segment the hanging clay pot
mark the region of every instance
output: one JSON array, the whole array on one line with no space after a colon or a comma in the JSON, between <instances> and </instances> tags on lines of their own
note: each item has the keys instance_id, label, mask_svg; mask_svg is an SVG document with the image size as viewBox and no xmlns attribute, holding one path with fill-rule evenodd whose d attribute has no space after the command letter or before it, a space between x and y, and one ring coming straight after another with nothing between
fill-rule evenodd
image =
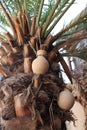
<instances>
[{"instance_id":1,"label":"hanging clay pot","mask_svg":"<svg viewBox=\"0 0 87 130\"><path fill-rule=\"evenodd\" d=\"M44 50L38 50L37 52L37 56L42 56L46 57L47 56L47 52Z\"/></svg>"},{"instance_id":2,"label":"hanging clay pot","mask_svg":"<svg viewBox=\"0 0 87 130\"><path fill-rule=\"evenodd\" d=\"M72 93L68 90L65 90L61 92L60 93L57 100L58 104L59 107L64 110L68 110L71 109L74 104L74 97Z\"/></svg>"},{"instance_id":3,"label":"hanging clay pot","mask_svg":"<svg viewBox=\"0 0 87 130\"><path fill-rule=\"evenodd\" d=\"M48 71L49 67L49 63L45 57L43 56L38 56L32 63L32 67L33 73L38 74L44 74Z\"/></svg>"}]
</instances>

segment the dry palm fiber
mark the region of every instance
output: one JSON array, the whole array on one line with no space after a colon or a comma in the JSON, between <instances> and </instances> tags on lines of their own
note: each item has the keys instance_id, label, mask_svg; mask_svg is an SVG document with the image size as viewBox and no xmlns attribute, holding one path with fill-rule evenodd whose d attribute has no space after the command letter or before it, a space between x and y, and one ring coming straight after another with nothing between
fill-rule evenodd
<instances>
[{"instance_id":1,"label":"dry palm fiber","mask_svg":"<svg viewBox=\"0 0 87 130\"><path fill-rule=\"evenodd\" d=\"M27 106L31 108L31 116L36 119L38 117L37 115L37 111L40 115L39 119L40 117L42 121L42 122L41 122L37 120L37 123L35 122L37 126L37 129L41 129L41 126L42 128L44 123L45 126L49 126L49 130L51 126L52 125L52 128L54 124L51 124L51 123L55 122L55 118L57 118L64 122L67 120L73 120L72 113L68 111L64 111L59 108L57 104L57 97L60 91L62 91L64 89L65 85L61 79L61 78L56 77L55 75L51 74L50 73L43 76L40 76L41 80L41 82L38 88L35 88L33 83L33 74L29 74L19 73L21 74L16 74L12 76L7 78L8 79L3 80L0 86L1 86L0 95L0 99L2 99L2 102L5 97L4 93L2 92L2 88L8 86L12 88L13 92L13 96L17 95L21 93L25 93L23 92L27 90L26 89L30 88L30 95L29 93L28 98L26 106L27 108ZM15 116L11 118L13 119L14 118L18 120L16 116ZM58 126L54 126L55 129ZM8 81L11 80L11 82ZM12 110L11 108L10 112ZM6 112L5 113L7 116ZM10 101L12 101L11 99ZM43 124L41 123L43 122ZM11 103L12 105L12 102ZM7 112L8 114L8 111Z\"/></svg>"}]
</instances>

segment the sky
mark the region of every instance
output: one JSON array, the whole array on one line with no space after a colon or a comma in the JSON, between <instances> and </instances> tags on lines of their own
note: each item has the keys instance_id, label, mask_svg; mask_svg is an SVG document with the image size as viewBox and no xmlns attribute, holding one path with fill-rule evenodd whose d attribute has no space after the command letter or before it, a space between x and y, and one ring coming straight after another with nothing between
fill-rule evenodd
<instances>
[{"instance_id":1,"label":"sky","mask_svg":"<svg viewBox=\"0 0 87 130\"><path fill-rule=\"evenodd\" d=\"M67 12L64 17L65 21L67 21L67 22L71 20L73 18L78 14L80 13L82 9L84 9L87 5L87 0L76 0L75 4L73 4Z\"/></svg>"}]
</instances>

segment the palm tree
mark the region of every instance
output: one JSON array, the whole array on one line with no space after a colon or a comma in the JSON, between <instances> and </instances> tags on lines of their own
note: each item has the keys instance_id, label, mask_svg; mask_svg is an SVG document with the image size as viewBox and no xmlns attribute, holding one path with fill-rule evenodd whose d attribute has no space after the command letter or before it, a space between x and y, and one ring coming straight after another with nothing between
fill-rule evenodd
<instances>
[{"instance_id":1,"label":"palm tree","mask_svg":"<svg viewBox=\"0 0 87 130\"><path fill-rule=\"evenodd\" d=\"M27 0L22 1L18 0L0 0L0 11L4 13L0 13L0 17L3 23L0 26L4 32L0 34L0 40L1 44L0 53L1 57L0 62L0 72L3 76L0 86L1 122L2 130L33 130L37 129L44 130L54 130L52 129L61 130L65 130L66 128L65 122L66 120L75 122L74 121L73 115L70 109L74 103L74 99L72 94L69 90L65 90L66 86L62 77L60 68L59 63L61 64L66 74L71 82L72 84L72 77L69 69L63 57L64 55L71 56L69 55L79 56L74 54L78 52L76 48L78 43L81 39L85 39L87 36L87 7L75 18L67 25L54 35L51 33L53 29L60 20L64 15L69 8L74 4L75 0L57 0L52 2L49 0L47 5L44 0L33 0L35 1ZM70 96L70 100L67 104L67 98L69 99ZM61 54L60 50L64 50ZM7 27L11 27L8 30ZM63 94L63 99L61 98Z\"/></svg>"}]
</instances>

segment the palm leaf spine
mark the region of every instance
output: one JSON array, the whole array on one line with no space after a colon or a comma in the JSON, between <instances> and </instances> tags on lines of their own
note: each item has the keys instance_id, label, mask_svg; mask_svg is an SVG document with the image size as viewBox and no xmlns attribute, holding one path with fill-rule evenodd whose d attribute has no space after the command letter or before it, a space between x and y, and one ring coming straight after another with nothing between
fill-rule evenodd
<instances>
[{"instance_id":1,"label":"palm leaf spine","mask_svg":"<svg viewBox=\"0 0 87 130\"><path fill-rule=\"evenodd\" d=\"M59 17L55 20L51 26L47 31L45 35L45 37L47 37L56 25L66 12L71 6L74 2L76 0L72 0L72 2L64 9Z\"/></svg>"},{"instance_id":2,"label":"palm leaf spine","mask_svg":"<svg viewBox=\"0 0 87 130\"><path fill-rule=\"evenodd\" d=\"M48 16L43 28L42 35L43 37L46 30L50 23L50 21L56 9L57 8L60 1L61 0L57 0L56 4L54 5L51 11Z\"/></svg>"}]
</instances>

